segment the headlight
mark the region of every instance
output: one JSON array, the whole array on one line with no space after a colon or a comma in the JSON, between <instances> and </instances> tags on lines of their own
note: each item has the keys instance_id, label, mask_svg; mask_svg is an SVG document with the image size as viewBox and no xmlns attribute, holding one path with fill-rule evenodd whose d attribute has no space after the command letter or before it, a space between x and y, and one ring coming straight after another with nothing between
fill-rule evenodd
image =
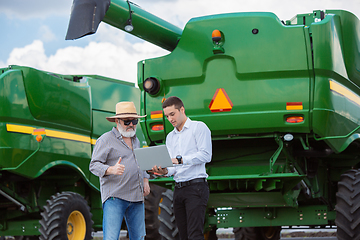
<instances>
[{"instance_id":1,"label":"headlight","mask_svg":"<svg viewBox=\"0 0 360 240\"><path fill-rule=\"evenodd\" d=\"M150 95L154 95L158 93L160 89L160 81L156 78L152 77L148 77L143 83L143 87L145 91L146 92L150 94Z\"/></svg>"}]
</instances>

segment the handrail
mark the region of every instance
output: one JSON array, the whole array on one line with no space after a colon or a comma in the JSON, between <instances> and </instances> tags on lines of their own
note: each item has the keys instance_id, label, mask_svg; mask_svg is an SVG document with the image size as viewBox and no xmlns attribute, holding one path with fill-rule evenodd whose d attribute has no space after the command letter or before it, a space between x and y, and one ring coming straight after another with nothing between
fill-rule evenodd
<instances>
[{"instance_id":1,"label":"handrail","mask_svg":"<svg viewBox=\"0 0 360 240\"><path fill-rule=\"evenodd\" d=\"M336 139L347 138L355 132L360 129L360 125L351 132L346 135L342 136L334 136L326 137L318 138L315 136L315 132L313 135L314 139L317 141L332 139Z\"/></svg>"}]
</instances>

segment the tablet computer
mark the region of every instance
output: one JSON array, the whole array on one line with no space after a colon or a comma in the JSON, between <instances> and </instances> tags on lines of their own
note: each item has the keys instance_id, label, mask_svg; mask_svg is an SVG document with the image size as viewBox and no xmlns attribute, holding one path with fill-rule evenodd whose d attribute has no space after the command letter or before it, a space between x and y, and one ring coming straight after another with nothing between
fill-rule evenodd
<instances>
[{"instance_id":1,"label":"tablet computer","mask_svg":"<svg viewBox=\"0 0 360 240\"><path fill-rule=\"evenodd\" d=\"M170 156L167 149L166 145L158 145L160 146L156 146L141 148L134 149L134 153L141 170L151 170L155 165L157 166L161 166L162 168L169 167L173 166Z\"/></svg>"}]
</instances>

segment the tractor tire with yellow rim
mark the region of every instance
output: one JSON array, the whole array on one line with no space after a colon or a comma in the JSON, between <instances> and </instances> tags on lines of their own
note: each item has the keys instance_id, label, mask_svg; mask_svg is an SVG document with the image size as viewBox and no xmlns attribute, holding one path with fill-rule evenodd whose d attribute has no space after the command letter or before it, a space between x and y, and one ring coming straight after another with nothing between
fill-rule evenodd
<instances>
[{"instance_id":1,"label":"tractor tire with yellow rim","mask_svg":"<svg viewBox=\"0 0 360 240\"><path fill-rule=\"evenodd\" d=\"M161 234L161 240L178 240L180 239L179 232L177 227L174 213L173 208L173 191L169 189L166 190L166 191L162 193L162 201L159 203L160 211L158 218L160 222L159 231L160 236Z\"/></svg>"},{"instance_id":2,"label":"tractor tire with yellow rim","mask_svg":"<svg viewBox=\"0 0 360 240\"><path fill-rule=\"evenodd\" d=\"M42 219L39 221L41 226L39 231L41 232L40 240L71 240L84 239L86 240L91 239L93 221L91 220L92 216L91 212L86 200L82 196L77 193L71 192L62 192L52 196L44 207L44 211L41 213Z\"/></svg>"},{"instance_id":3,"label":"tractor tire with yellow rim","mask_svg":"<svg viewBox=\"0 0 360 240\"><path fill-rule=\"evenodd\" d=\"M160 221L158 219L161 210L159 206L159 203L161 203L163 199L161 194L167 189L162 187L155 184L150 183L150 188L151 190L149 195L145 197L145 215L146 235L145 240L157 240L161 238L159 232Z\"/></svg>"}]
</instances>

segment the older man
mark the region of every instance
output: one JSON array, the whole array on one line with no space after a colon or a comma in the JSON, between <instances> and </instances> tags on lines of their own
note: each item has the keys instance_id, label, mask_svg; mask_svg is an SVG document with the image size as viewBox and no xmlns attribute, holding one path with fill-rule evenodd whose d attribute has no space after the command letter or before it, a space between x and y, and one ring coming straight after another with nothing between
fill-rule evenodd
<instances>
[{"instance_id":1,"label":"older man","mask_svg":"<svg viewBox=\"0 0 360 240\"><path fill-rule=\"evenodd\" d=\"M137 114L135 106L133 102L120 102L116 104L116 115L111 117L106 118L108 121L116 123L116 127L100 136L95 145L90 164L90 171L100 178L100 183L101 195L103 206L103 228L104 240L118 240L120 233L122 221L124 217L126 222L129 234L130 240L135 240L144 239L145 235L145 226L144 197L150 193L150 189L148 180L149 176L146 172L141 171L134 156L133 150L140 147L140 143L135 134L138 118L143 117Z\"/></svg>"}]
</instances>

